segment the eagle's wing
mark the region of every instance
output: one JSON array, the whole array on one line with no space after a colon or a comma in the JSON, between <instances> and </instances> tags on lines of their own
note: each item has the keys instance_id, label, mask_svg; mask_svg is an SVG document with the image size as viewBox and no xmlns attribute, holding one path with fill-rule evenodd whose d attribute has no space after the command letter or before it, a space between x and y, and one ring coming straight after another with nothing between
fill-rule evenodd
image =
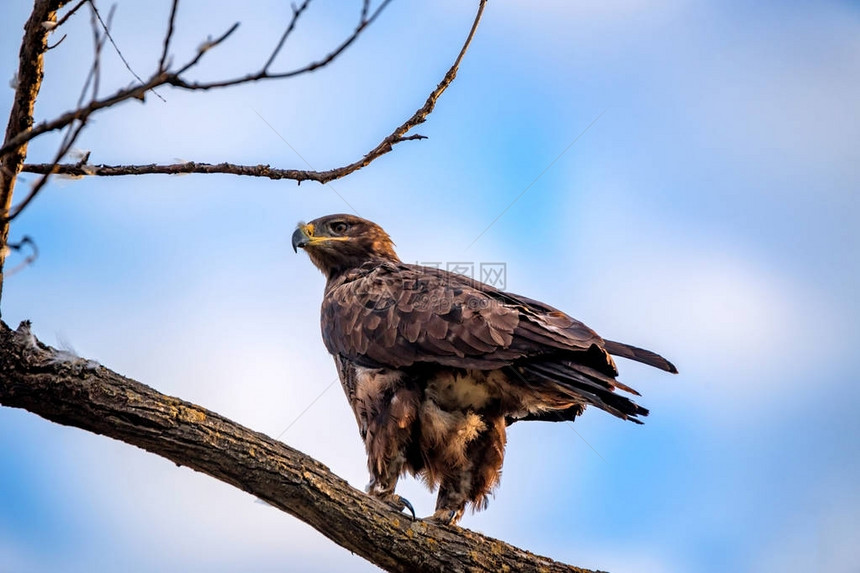
<instances>
[{"instance_id":1,"label":"eagle's wing","mask_svg":"<svg viewBox=\"0 0 860 573\"><path fill-rule=\"evenodd\" d=\"M322 308L322 332L328 351L354 364L367 367L399 369L422 363L469 369L489 370L504 369L512 386L533 392L539 389L555 404L549 410L535 409L512 415L511 421L518 418L552 420L573 419L588 402L621 418L633 420L649 411L614 391L620 389L638 395L636 391L616 380L617 370L610 354L610 345L618 354L673 371L674 367L656 354L618 343L607 343L587 326L564 313L541 302L498 290L488 285L443 270L400 263L383 263L372 267L355 269L327 289Z\"/></svg>"},{"instance_id":2,"label":"eagle's wing","mask_svg":"<svg viewBox=\"0 0 860 573\"><path fill-rule=\"evenodd\" d=\"M500 291L490 286L447 271L414 265L385 263L368 270L361 270L329 289L323 302L322 315L323 338L329 351L364 366L401 368L424 362L463 368L489 369L502 368L524 358L551 357L574 359L610 376L617 374L611 358L603 348L603 340L591 329L562 312L535 301Z\"/></svg>"}]
</instances>

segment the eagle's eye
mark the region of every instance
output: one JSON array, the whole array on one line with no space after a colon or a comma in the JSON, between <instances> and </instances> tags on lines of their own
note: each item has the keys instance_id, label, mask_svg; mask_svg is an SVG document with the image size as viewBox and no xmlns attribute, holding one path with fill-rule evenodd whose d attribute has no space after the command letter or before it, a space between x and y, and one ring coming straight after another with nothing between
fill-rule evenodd
<instances>
[{"instance_id":1,"label":"eagle's eye","mask_svg":"<svg viewBox=\"0 0 860 573\"><path fill-rule=\"evenodd\" d=\"M337 221L330 224L330 228L334 234L342 234L346 232L349 228L349 224L345 222L341 221Z\"/></svg>"}]
</instances>

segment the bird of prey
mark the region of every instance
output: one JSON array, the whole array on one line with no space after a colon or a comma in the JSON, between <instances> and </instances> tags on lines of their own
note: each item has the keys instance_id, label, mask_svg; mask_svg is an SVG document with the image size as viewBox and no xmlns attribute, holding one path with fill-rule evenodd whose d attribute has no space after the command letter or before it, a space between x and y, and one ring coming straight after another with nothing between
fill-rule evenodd
<instances>
[{"instance_id":1,"label":"bird of prey","mask_svg":"<svg viewBox=\"0 0 860 573\"><path fill-rule=\"evenodd\" d=\"M497 289L465 276L430 267L403 263L395 253L390 236L377 224L355 216L341 214L322 217L298 227L292 235L293 249L302 248L327 279L321 310L322 337L337 366L339 377L355 416L367 452L370 477L367 492L401 511L413 506L394 492L399 477L408 471L439 491L435 511L429 519L455 525L468 505L484 510L490 493L498 483L504 457L507 426L519 420L572 421L590 405L637 424L649 411L615 391L640 394L616 379L618 373L612 355L634 360L673 373L678 372L669 361L650 351L604 339L581 322L544 303Z\"/></svg>"}]
</instances>

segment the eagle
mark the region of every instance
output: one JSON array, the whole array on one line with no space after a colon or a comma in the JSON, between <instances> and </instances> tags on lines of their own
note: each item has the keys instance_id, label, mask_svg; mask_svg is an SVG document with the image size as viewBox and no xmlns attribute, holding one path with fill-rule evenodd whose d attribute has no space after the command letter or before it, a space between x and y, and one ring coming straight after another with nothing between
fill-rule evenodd
<instances>
[{"instance_id":1,"label":"eagle","mask_svg":"<svg viewBox=\"0 0 860 573\"><path fill-rule=\"evenodd\" d=\"M499 482L505 451L507 426L518 421L572 421L590 405L637 424L649 411L617 391L639 396L637 391L619 381L613 354L677 374L676 366L654 352L604 339L586 325L551 306L442 269L405 263L397 257L391 238L379 225L353 215L335 214L298 225L291 238L294 251L302 248L327 279L321 309L322 339L335 364L366 449L370 479L366 492L400 511L407 509L415 516L411 503L394 492L399 478L408 472L439 492L432 521L455 525L469 504L475 510L485 509L491 492Z\"/></svg>"}]
</instances>

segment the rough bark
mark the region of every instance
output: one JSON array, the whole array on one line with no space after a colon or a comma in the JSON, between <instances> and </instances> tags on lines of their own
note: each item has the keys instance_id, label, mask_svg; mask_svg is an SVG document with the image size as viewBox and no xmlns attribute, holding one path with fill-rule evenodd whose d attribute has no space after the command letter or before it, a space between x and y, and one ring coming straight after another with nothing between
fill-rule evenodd
<instances>
[{"instance_id":1,"label":"rough bark","mask_svg":"<svg viewBox=\"0 0 860 573\"><path fill-rule=\"evenodd\" d=\"M588 571L541 557L499 541L459 527L446 527L419 520L415 521L355 489L316 460L265 435L255 432L194 404L162 394L149 387L113 372L97 363L56 350L37 341L26 321L15 331L0 322L0 405L22 408L54 422L76 427L129 443L230 484L306 522L339 545L388 571L498 572L503 571L580 572Z\"/></svg>"}]
</instances>

